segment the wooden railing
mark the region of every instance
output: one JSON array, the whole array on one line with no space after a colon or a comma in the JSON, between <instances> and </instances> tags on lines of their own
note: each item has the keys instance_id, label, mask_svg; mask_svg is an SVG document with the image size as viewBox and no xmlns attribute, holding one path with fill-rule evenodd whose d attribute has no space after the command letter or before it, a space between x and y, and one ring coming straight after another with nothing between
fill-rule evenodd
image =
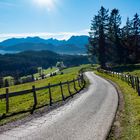
<instances>
[{"instance_id":1,"label":"wooden railing","mask_svg":"<svg viewBox=\"0 0 140 140\"><path fill-rule=\"evenodd\" d=\"M30 94L32 93L33 100L34 102L33 101L32 114L34 110L35 110L38 103L37 94L36 92L41 90L45 90L49 91L46 93L49 94L49 104L51 107L54 102L53 101L52 95L53 97L52 93L52 89L55 87L60 87L60 92L62 92L58 94L61 94L62 100L63 101L65 101L67 98L72 97L73 97L73 95L77 93L83 89L85 87L86 83L85 79L84 78L83 74L80 74L78 78L76 79L70 80L72 81L61 82L57 84L50 84L50 83L46 86L37 88L34 86L32 86L32 88L27 90L15 92L9 92L9 88L6 88L6 90L4 94L0 94L0 101L5 100L6 105L5 110L6 108L6 115L9 111L9 107L10 108L9 104L9 100L11 97L15 97L23 95ZM63 88L64 84L66 86L69 94L69 96L65 96L64 93L65 92ZM75 93L72 93L70 88L70 84L72 84L75 91ZM77 81L77 85L76 83ZM12 113L14 113L13 111Z\"/></svg>"},{"instance_id":2,"label":"wooden railing","mask_svg":"<svg viewBox=\"0 0 140 140\"><path fill-rule=\"evenodd\" d=\"M132 75L121 73L116 72L102 69L98 68L100 69L97 69L98 72L107 74L113 77L117 77L117 78L122 80L128 83L128 85L129 85L134 89L135 89L139 96L140 96L140 81L139 77Z\"/></svg>"}]
</instances>

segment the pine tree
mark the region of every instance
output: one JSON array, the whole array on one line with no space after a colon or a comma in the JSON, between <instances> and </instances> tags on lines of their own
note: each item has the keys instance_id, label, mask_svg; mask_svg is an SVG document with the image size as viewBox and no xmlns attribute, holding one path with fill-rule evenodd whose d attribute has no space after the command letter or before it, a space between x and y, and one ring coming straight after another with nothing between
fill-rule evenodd
<instances>
[{"instance_id":1,"label":"pine tree","mask_svg":"<svg viewBox=\"0 0 140 140\"><path fill-rule=\"evenodd\" d=\"M138 62L139 56L140 51L139 53L140 46L139 42L140 34L140 19L138 14L136 13L134 16L133 21L132 19L133 25L133 32L132 30L133 38L133 46L135 59L135 63L137 60Z\"/></svg>"},{"instance_id":2,"label":"pine tree","mask_svg":"<svg viewBox=\"0 0 140 140\"><path fill-rule=\"evenodd\" d=\"M125 60L125 64L127 61L127 63L131 63L132 51L133 42L132 35L132 22L129 18L128 16L126 23L126 24L121 30L121 35L120 33L121 37L121 43L122 45L125 49L125 58L124 56Z\"/></svg>"},{"instance_id":3,"label":"pine tree","mask_svg":"<svg viewBox=\"0 0 140 140\"><path fill-rule=\"evenodd\" d=\"M121 46L120 33L121 17L119 13L119 10L117 9L113 9L111 12L109 19L108 31L109 45L110 50L112 54L109 55L110 58L111 56L111 60L112 62L121 64L124 60L124 49L122 45Z\"/></svg>"},{"instance_id":4,"label":"pine tree","mask_svg":"<svg viewBox=\"0 0 140 140\"><path fill-rule=\"evenodd\" d=\"M98 15L95 15L92 21L91 25L90 38L90 42L89 40L90 44L89 47L90 47L89 51L93 54L96 54L97 57L100 65L101 65L102 68L105 68L106 60L106 36L107 32L108 18L108 10L107 10L103 7L101 7L100 11L99 9Z\"/></svg>"}]
</instances>

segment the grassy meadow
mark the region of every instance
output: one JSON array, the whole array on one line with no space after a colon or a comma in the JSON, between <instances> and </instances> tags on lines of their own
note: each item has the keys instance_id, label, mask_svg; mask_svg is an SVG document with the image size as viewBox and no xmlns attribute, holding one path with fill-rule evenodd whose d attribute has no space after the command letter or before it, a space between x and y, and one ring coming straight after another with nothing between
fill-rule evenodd
<instances>
[{"instance_id":1,"label":"grassy meadow","mask_svg":"<svg viewBox=\"0 0 140 140\"><path fill-rule=\"evenodd\" d=\"M80 65L82 66L69 68L62 70L63 74L59 74L53 77L49 77L49 78L33 82L13 86L9 87L9 92L14 92L26 90L31 89L34 84L36 88L46 86L50 83L51 84L56 84L60 82L64 82L69 81L74 79L72 78L77 78L79 70L82 68L89 66L87 65ZM14 112L16 113L18 112L25 111L29 110L33 108L33 93L28 93L30 94L14 97L10 97L9 100L9 113L6 114L6 110L5 109L6 107L5 100L0 100L0 116L4 115L2 114L10 115ZM37 91L37 108L47 105L49 105L49 98L48 89L44 89L46 90L41 90ZM60 87L59 86L57 87L51 88L52 94L52 98L54 103L55 102L63 99L60 91ZM4 119L0 121L0 124L3 124L8 122L14 120L20 116L25 116L20 114L16 116ZM67 96L69 96L67 85L63 85L64 94L65 98ZM70 89L72 94L75 93L75 89L74 88L73 83L70 84ZM0 90L0 94L5 94L5 88L1 88ZM76 82L76 86L77 90L80 89L78 85L78 82Z\"/></svg>"}]
</instances>

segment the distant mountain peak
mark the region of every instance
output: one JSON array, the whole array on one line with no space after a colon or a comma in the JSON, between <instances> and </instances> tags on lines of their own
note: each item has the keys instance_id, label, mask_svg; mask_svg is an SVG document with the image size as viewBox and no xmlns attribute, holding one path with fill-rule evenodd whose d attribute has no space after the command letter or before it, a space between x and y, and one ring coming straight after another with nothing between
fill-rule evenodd
<instances>
[{"instance_id":1,"label":"distant mountain peak","mask_svg":"<svg viewBox=\"0 0 140 140\"><path fill-rule=\"evenodd\" d=\"M83 52L81 53L86 52L85 45L89 44L88 43L88 36L83 35L81 36L72 36L67 40L59 40L52 38L47 39L43 39L37 36L33 37L19 38L12 38L4 41L0 43L0 50L11 51L16 51L33 50L49 50L58 52L58 51L63 53L64 52L79 52L77 53Z\"/></svg>"}]
</instances>

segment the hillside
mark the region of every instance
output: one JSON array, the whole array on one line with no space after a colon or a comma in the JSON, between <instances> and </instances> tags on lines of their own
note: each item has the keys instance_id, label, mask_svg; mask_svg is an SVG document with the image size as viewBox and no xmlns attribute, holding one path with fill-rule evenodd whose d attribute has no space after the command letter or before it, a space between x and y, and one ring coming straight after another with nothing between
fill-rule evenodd
<instances>
[{"instance_id":1,"label":"hillside","mask_svg":"<svg viewBox=\"0 0 140 140\"><path fill-rule=\"evenodd\" d=\"M5 76L10 75L15 77L22 76L35 73L37 72L37 67L42 67L46 69L47 68L53 66L55 66L58 61L63 61L65 65L69 67L70 66L74 66L82 64L84 64L88 63L88 59L87 56L77 55L62 55L55 53L51 51L25 51L27 52L23 52L16 54L10 54L0 55L0 73L1 77Z\"/></svg>"}]
</instances>

